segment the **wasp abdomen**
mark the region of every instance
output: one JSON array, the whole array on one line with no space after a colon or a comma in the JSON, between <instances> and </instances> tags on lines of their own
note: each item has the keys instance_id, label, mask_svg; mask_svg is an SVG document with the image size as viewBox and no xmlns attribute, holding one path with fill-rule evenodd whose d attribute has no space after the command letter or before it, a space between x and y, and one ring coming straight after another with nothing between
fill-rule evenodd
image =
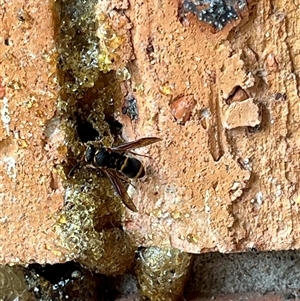
<instances>
[{"instance_id":1,"label":"wasp abdomen","mask_svg":"<svg viewBox=\"0 0 300 301\"><path fill-rule=\"evenodd\" d=\"M100 148L95 154L94 160L94 164L99 167L114 169L122 173L129 178L140 178L145 175L145 171L143 166L141 162L137 159L115 152L111 152L104 148Z\"/></svg>"},{"instance_id":2,"label":"wasp abdomen","mask_svg":"<svg viewBox=\"0 0 300 301\"><path fill-rule=\"evenodd\" d=\"M145 171L143 166L141 162L138 159L130 157L124 156L125 158L124 162L120 169L121 172L129 178L140 178L144 176L145 175Z\"/></svg>"}]
</instances>

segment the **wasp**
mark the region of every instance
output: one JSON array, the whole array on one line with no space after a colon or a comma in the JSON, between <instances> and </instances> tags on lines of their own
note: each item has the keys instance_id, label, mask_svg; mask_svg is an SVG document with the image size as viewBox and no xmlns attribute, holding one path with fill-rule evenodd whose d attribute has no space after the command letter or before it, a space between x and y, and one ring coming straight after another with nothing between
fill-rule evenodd
<instances>
[{"instance_id":1,"label":"wasp","mask_svg":"<svg viewBox=\"0 0 300 301\"><path fill-rule=\"evenodd\" d=\"M126 207L135 212L139 211L138 210L128 194L124 183L128 182L128 179L133 179L142 178L145 174L145 170L143 164L137 158L126 155L129 153L136 155L132 150L150 145L157 142L161 141L162 139L155 137L146 137L148 138L143 138L114 147L105 147L102 145L97 147L95 143L88 144L83 157L69 172L69 177L83 160L90 167L102 170L104 174L108 177L112 185L117 193L121 198Z\"/></svg>"}]
</instances>

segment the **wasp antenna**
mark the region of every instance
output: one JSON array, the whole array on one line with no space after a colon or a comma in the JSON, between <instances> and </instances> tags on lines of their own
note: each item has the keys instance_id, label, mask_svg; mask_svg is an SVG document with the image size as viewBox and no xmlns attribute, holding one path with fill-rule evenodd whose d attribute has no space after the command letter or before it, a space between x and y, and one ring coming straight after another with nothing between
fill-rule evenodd
<instances>
[{"instance_id":1,"label":"wasp antenna","mask_svg":"<svg viewBox=\"0 0 300 301\"><path fill-rule=\"evenodd\" d=\"M68 174L68 178L72 177L73 174L76 168L78 168L78 167L82 162L82 160L81 160L77 162L71 169Z\"/></svg>"}]
</instances>

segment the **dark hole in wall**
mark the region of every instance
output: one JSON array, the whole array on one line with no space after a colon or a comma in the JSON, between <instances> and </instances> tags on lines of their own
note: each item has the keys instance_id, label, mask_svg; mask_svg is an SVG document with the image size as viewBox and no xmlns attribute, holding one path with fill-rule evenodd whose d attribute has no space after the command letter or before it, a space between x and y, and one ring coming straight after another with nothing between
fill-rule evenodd
<instances>
[{"instance_id":1,"label":"dark hole in wall","mask_svg":"<svg viewBox=\"0 0 300 301\"><path fill-rule=\"evenodd\" d=\"M99 132L96 130L94 128L90 122L85 119L84 119L78 115L76 117L76 129L80 140L84 143L89 141L93 141L98 139L100 136Z\"/></svg>"},{"instance_id":2,"label":"dark hole in wall","mask_svg":"<svg viewBox=\"0 0 300 301\"><path fill-rule=\"evenodd\" d=\"M81 142L85 143L89 141L93 141L101 139L103 137L93 126L87 119L85 119L78 115L76 115L76 130L78 135ZM106 115L108 116L105 116L105 121L109 124L110 134L117 140L122 128L122 124L115 119L110 115Z\"/></svg>"},{"instance_id":3,"label":"dark hole in wall","mask_svg":"<svg viewBox=\"0 0 300 301\"><path fill-rule=\"evenodd\" d=\"M119 294L120 294L116 288L115 278L93 273L81 267L78 263L72 261L61 264L57 264L49 265L51 264L42 265L35 263L29 265L27 269L29 273L27 274L26 279L28 283L28 286L34 286L33 290L38 301L39 300L62 300L67 299L76 301L82 300L82 298L87 301L91 300L108 301L112 301L116 299ZM46 285L45 280L50 282L51 285Z\"/></svg>"},{"instance_id":4,"label":"dark hole in wall","mask_svg":"<svg viewBox=\"0 0 300 301\"><path fill-rule=\"evenodd\" d=\"M50 265L52 264L41 265L37 263L29 264L28 266L28 270L33 270L38 274L53 284L57 283L63 279L70 278L73 272L78 270L82 270L78 263L72 262L67 262L63 264L56 264Z\"/></svg>"}]
</instances>

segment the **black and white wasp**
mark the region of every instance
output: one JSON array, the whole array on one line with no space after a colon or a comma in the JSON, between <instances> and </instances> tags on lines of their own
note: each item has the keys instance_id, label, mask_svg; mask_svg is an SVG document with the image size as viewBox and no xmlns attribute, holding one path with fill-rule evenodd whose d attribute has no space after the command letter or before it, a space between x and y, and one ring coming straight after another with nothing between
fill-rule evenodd
<instances>
[{"instance_id":1,"label":"black and white wasp","mask_svg":"<svg viewBox=\"0 0 300 301\"><path fill-rule=\"evenodd\" d=\"M147 138L142 138L135 141L125 143L115 147L104 147L103 145L97 146L98 142L87 144L84 157L69 171L69 177L83 160L89 167L101 169L105 175L109 178L113 186L117 193L121 198L126 207L135 212L138 211L130 196L129 196L125 185L127 178L132 179L142 178L145 174L145 170L143 164L137 158L126 155L129 153L134 154L132 150L150 145L157 142L161 141L162 139L155 137L145 137Z\"/></svg>"}]
</instances>

